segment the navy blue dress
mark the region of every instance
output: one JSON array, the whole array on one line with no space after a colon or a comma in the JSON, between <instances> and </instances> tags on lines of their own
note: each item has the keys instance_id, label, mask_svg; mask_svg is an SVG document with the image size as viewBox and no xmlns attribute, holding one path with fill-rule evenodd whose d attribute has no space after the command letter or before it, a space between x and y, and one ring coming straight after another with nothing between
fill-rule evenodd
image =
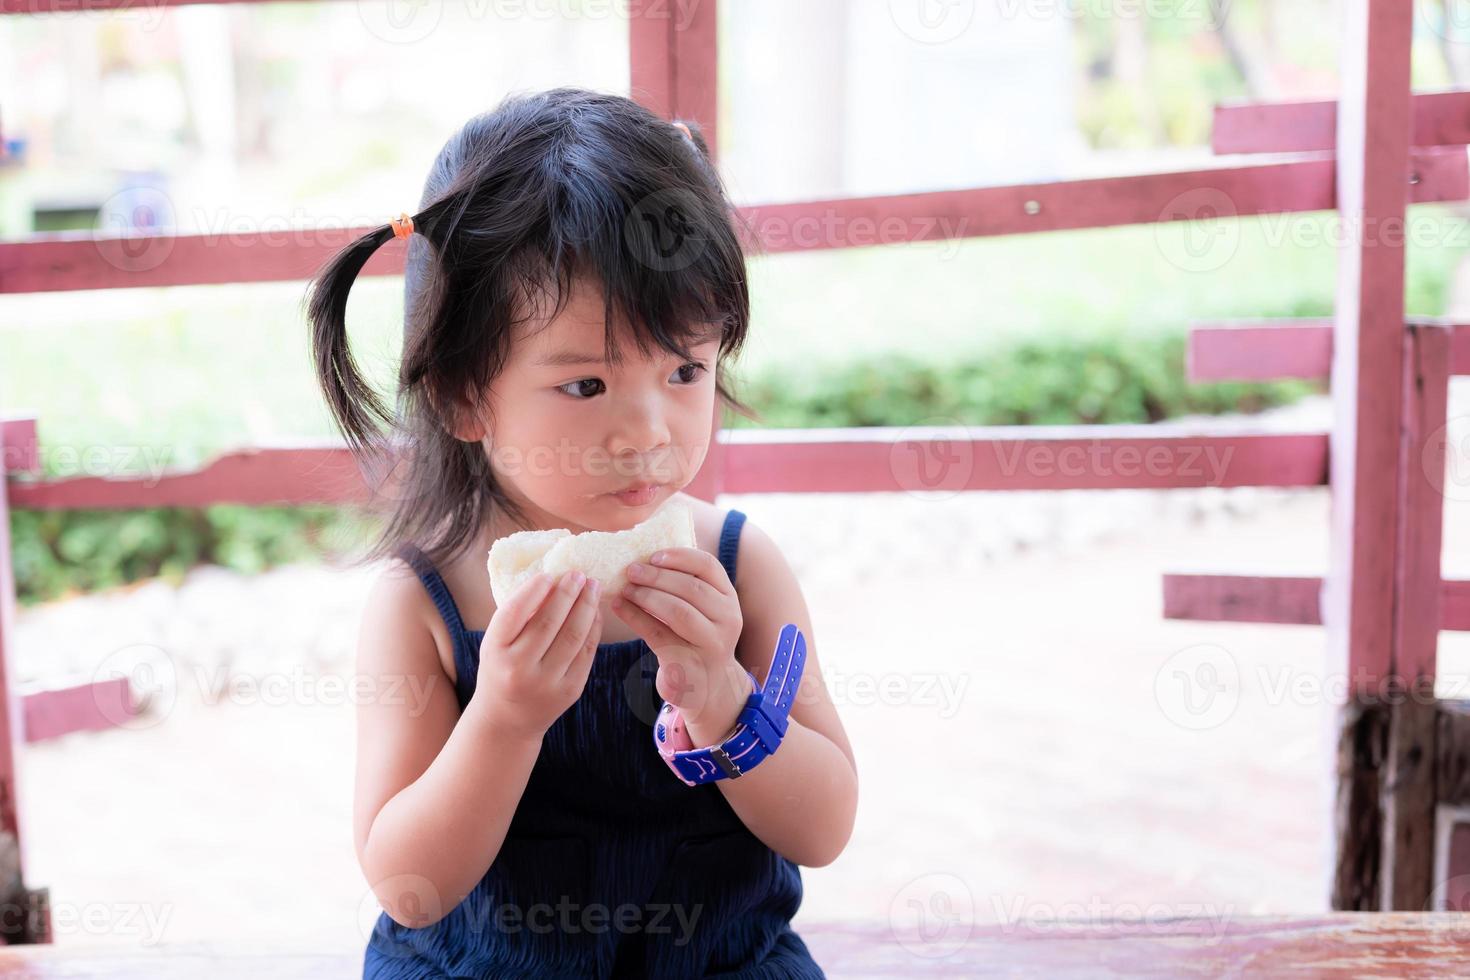
<instances>
[{"instance_id":1,"label":"navy blue dress","mask_svg":"<svg viewBox=\"0 0 1470 980\"><path fill-rule=\"evenodd\" d=\"M632 977L821 978L825 975L790 924L803 896L798 865L770 849L746 828L715 783L692 787L682 784L657 754L650 729L662 702L655 689L657 658L642 639L600 644L583 694L548 730L499 854L469 895L445 917L427 927L411 929L380 913L366 948L363 978L597 978ZM414 566L454 638L457 697L462 711L474 692L482 630L466 630L442 577L412 545L399 553ZM722 527L718 556L733 584L743 512L730 509Z\"/></svg>"}]
</instances>

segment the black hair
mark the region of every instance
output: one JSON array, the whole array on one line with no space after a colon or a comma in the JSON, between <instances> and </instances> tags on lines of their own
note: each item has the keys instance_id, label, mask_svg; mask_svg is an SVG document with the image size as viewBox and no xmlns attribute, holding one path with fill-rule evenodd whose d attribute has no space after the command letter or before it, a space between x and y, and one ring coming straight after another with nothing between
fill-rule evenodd
<instances>
[{"instance_id":1,"label":"black hair","mask_svg":"<svg viewBox=\"0 0 1470 980\"><path fill-rule=\"evenodd\" d=\"M393 473L391 494L374 489L373 501L391 500L387 522L360 560L370 561L395 554L404 542L420 547L436 564L466 547L497 506L523 527L525 517L498 485L482 445L453 436L455 413L485 408L484 395L509 358L513 325L554 297L550 318L562 311L576 276L587 276L603 285L610 357L622 359L613 348L615 315L627 319L642 354L659 348L689 359L686 343L708 329L719 330L715 389L725 405L750 418L758 417L730 391L722 367L743 345L750 317L745 261L735 216L695 120L666 121L627 97L566 87L506 97L496 108L471 118L440 150L428 175L408 243L405 271L405 331L395 410L391 415L359 371L349 347L345 319L348 291L371 254L395 234L390 223L348 244L308 284L307 310L315 372L333 417L364 473Z\"/></svg>"}]
</instances>

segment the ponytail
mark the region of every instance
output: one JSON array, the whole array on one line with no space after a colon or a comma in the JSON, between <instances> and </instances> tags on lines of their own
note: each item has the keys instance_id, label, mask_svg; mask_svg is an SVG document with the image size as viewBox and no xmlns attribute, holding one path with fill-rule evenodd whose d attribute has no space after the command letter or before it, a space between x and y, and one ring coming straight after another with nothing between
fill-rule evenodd
<instances>
[{"instance_id":1,"label":"ponytail","mask_svg":"<svg viewBox=\"0 0 1470 980\"><path fill-rule=\"evenodd\" d=\"M361 237L337 253L309 284L307 315L310 325L310 344L317 378L335 421L354 453L361 454L370 449L381 425L392 425L393 419L360 372L349 347L345 315L350 288L372 254L394 234L392 225L385 226Z\"/></svg>"}]
</instances>

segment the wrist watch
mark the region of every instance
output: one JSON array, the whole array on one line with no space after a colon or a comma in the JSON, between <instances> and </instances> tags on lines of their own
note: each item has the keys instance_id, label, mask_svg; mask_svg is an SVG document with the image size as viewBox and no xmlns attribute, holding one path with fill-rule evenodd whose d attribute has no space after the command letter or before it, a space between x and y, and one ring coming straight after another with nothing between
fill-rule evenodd
<instances>
[{"instance_id":1,"label":"wrist watch","mask_svg":"<svg viewBox=\"0 0 1470 980\"><path fill-rule=\"evenodd\" d=\"M662 758L682 781L691 786L726 778L737 778L776 751L787 729L789 712L803 672L806 650L804 636L795 624L788 623L779 632L764 689L747 670L753 689L742 710L733 731L717 745L695 749L676 705L664 703L653 725L654 743Z\"/></svg>"}]
</instances>

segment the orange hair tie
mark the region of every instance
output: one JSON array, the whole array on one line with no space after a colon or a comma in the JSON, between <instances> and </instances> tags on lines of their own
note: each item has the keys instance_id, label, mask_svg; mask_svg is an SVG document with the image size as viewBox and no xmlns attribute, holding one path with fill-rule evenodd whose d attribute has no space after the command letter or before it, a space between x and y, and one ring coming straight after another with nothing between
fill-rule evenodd
<instances>
[{"instance_id":1,"label":"orange hair tie","mask_svg":"<svg viewBox=\"0 0 1470 980\"><path fill-rule=\"evenodd\" d=\"M681 131L685 137L690 139L692 142L692 135L687 125L681 122L674 122L673 126Z\"/></svg>"},{"instance_id":2,"label":"orange hair tie","mask_svg":"<svg viewBox=\"0 0 1470 980\"><path fill-rule=\"evenodd\" d=\"M397 218L390 219L390 224L396 237L400 239L406 239L414 233L414 226L413 219L405 212L401 212Z\"/></svg>"}]
</instances>

